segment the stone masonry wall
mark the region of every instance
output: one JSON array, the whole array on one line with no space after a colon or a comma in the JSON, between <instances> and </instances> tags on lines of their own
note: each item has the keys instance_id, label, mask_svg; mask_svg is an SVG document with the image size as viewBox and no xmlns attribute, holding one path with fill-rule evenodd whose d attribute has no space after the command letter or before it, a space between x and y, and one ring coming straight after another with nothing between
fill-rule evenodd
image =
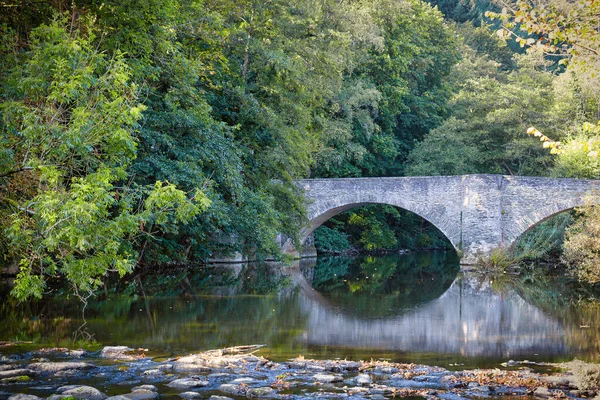
<instances>
[{"instance_id":1,"label":"stone masonry wall","mask_svg":"<svg viewBox=\"0 0 600 400\"><path fill-rule=\"evenodd\" d=\"M312 179L295 181L305 191L309 203L307 212L311 224L302 231L302 239L306 238L320 225L335 215L355 207L367 204L388 204L408 210L426 219L438 228L462 254L462 263L473 263L478 254L488 254L493 248L510 246L517 238L534 225L558 213L586 203L588 197L600 188L600 181L530 177L518 177L482 174L477 175L418 177L324 179ZM289 241L282 246L285 253L294 254L295 250ZM590 202L597 202L592 197Z\"/></svg>"}]
</instances>

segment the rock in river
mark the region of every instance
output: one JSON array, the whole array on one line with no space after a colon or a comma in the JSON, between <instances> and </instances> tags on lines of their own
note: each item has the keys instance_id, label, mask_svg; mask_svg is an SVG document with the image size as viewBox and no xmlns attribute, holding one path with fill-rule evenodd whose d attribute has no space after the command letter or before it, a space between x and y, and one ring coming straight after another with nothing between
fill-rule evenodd
<instances>
[{"instance_id":1,"label":"rock in river","mask_svg":"<svg viewBox=\"0 0 600 400\"><path fill-rule=\"evenodd\" d=\"M100 357L112 359L117 360L133 360L139 357L132 353L134 350L126 346L105 346L100 353Z\"/></svg>"},{"instance_id":2,"label":"rock in river","mask_svg":"<svg viewBox=\"0 0 600 400\"><path fill-rule=\"evenodd\" d=\"M150 400L155 399L158 397L158 393L155 391L143 389L139 389L135 390L132 390L132 392L127 394L122 395L130 400Z\"/></svg>"},{"instance_id":3,"label":"rock in river","mask_svg":"<svg viewBox=\"0 0 600 400\"><path fill-rule=\"evenodd\" d=\"M13 370L0 371L0 379L10 378L14 377L25 376L32 376L36 374L37 372L31 369L11 369Z\"/></svg>"},{"instance_id":4,"label":"rock in river","mask_svg":"<svg viewBox=\"0 0 600 400\"><path fill-rule=\"evenodd\" d=\"M372 382L370 375L366 374L360 374L356 377L356 381L355 379L357 385L367 386L371 384Z\"/></svg>"},{"instance_id":5,"label":"rock in river","mask_svg":"<svg viewBox=\"0 0 600 400\"><path fill-rule=\"evenodd\" d=\"M10 400L43 400L39 397L34 395L26 394L14 394L7 399Z\"/></svg>"},{"instance_id":6,"label":"rock in river","mask_svg":"<svg viewBox=\"0 0 600 400\"><path fill-rule=\"evenodd\" d=\"M144 385L137 386L132 388L132 391L141 390L147 390L157 392L158 390L158 388L156 386L148 384Z\"/></svg>"},{"instance_id":7,"label":"rock in river","mask_svg":"<svg viewBox=\"0 0 600 400\"><path fill-rule=\"evenodd\" d=\"M200 378L201 377L191 376L193 377L177 379L166 385L177 389L187 389L208 386L209 382Z\"/></svg>"},{"instance_id":8,"label":"rock in river","mask_svg":"<svg viewBox=\"0 0 600 400\"><path fill-rule=\"evenodd\" d=\"M553 396L549 389L548 388L544 386L539 386L541 387L537 387L534 391L533 394L535 397L548 398Z\"/></svg>"},{"instance_id":9,"label":"rock in river","mask_svg":"<svg viewBox=\"0 0 600 400\"><path fill-rule=\"evenodd\" d=\"M55 373L60 371L71 370L81 370L92 369L96 367L95 365L90 363L84 362L43 362L39 363L34 363L29 365L28 368L32 370L39 371L45 373Z\"/></svg>"},{"instance_id":10,"label":"rock in river","mask_svg":"<svg viewBox=\"0 0 600 400\"><path fill-rule=\"evenodd\" d=\"M48 400L59 400L65 398L74 398L84 400L105 400L108 396L101 392L97 389L89 386L77 385L66 385L68 386L63 386L57 389L57 394L50 396Z\"/></svg>"},{"instance_id":11,"label":"rock in river","mask_svg":"<svg viewBox=\"0 0 600 400\"><path fill-rule=\"evenodd\" d=\"M196 392L189 391L187 392L183 392L178 395L184 399L189 400L199 399L203 397L202 396L200 393Z\"/></svg>"},{"instance_id":12,"label":"rock in river","mask_svg":"<svg viewBox=\"0 0 600 400\"><path fill-rule=\"evenodd\" d=\"M268 387L258 387L256 388L252 388L247 390L246 395L247 397L254 398L263 398L267 397L275 392L274 388Z\"/></svg>"},{"instance_id":13,"label":"rock in river","mask_svg":"<svg viewBox=\"0 0 600 400\"><path fill-rule=\"evenodd\" d=\"M343 377L339 376L340 375L324 374L316 374L315 376L314 374L314 379L320 382L326 383L330 383L339 382L343 381Z\"/></svg>"},{"instance_id":14,"label":"rock in river","mask_svg":"<svg viewBox=\"0 0 600 400\"><path fill-rule=\"evenodd\" d=\"M242 387L241 385L231 384L223 384L218 387L218 390L223 392L226 393L238 396L243 396L245 395L245 391Z\"/></svg>"}]
</instances>

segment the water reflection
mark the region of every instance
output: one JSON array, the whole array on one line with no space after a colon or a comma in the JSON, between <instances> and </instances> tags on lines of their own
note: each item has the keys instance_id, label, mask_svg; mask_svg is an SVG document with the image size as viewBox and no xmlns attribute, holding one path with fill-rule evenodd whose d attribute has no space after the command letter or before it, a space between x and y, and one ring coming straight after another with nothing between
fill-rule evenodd
<instances>
[{"instance_id":1,"label":"water reflection","mask_svg":"<svg viewBox=\"0 0 600 400\"><path fill-rule=\"evenodd\" d=\"M362 318L377 318L397 315L409 311L438 298L447 290L455 279L460 268L458 258L455 252L424 252L407 254L400 257L396 255L354 257L337 257L314 259L306 259L301 262L301 269L311 286L328 299L330 304L334 305L346 314L352 314Z\"/></svg>"},{"instance_id":2,"label":"water reflection","mask_svg":"<svg viewBox=\"0 0 600 400\"><path fill-rule=\"evenodd\" d=\"M564 354L569 351L564 340L565 330L563 324L525 301L514 291L497 293L487 284L482 284L473 276L464 275L454 281L448 289L440 295L440 291L432 292L427 301L415 301L413 308L404 296L399 296L406 312L400 314L374 318L369 314L347 312L352 306L348 298L344 299L348 302L341 308L327 297L302 296L299 303L309 316L307 322L304 338L311 345L328 346L367 347L400 351L450 353L466 356L515 357L539 354ZM370 310L374 310L379 302L382 308L389 305L388 296L372 296L369 302ZM415 288L414 292L419 293L427 288ZM362 302L357 299L357 307L362 308ZM417 296L418 300L428 297Z\"/></svg>"},{"instance_id":3,"label":"water reflection","mask_svg":"<svg viewBox=\"0 0 600 400\"><path fill-rule=\"evenodd\" d=\"M452 253L377 258L304 260L292 267L262 264L225 266L158 271L153 274L113 283L86 309L86 342L74 343L74 334L82 323L80 305L65 293L55 289L52 297L36 302L18 304L0 290L0 340L34 341L33 346L74 346L126 345L151 349L152 354L170 355L234 345L260 343L267 344L264 355L281 360L302 354L325 358L342 357L355 358L388 357L396 360L445 364L459 360L469 365L492 365L507 358L555 361L577 357L598 361L600 345L600 306L583 307L577 300L583 293L570 284L543 276L525 273L506 282L458 272L456 260Z\"/></svg>"}]
</instances>

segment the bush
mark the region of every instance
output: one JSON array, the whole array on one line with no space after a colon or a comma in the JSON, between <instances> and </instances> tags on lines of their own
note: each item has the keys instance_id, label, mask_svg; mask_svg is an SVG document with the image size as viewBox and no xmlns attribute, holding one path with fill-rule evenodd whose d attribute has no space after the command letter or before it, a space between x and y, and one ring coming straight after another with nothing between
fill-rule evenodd
<instances>
[{"instance_id":1,"label":"bush","mask_svg":"<svg viewBox=\"0 0 600 400\"><path fill-rule=\"evenodd\" d=\"M554 254L559 254L564 240L565 232L567 227L572 221L571 213L561 213L538 225L529 230L520 237L513 247L513 252L514 258L521 259L538 260L547 258Z\"/></svg>"},{"instance_id":2,"label":"bush","mask_svg":"<svg viewBox=\"0 0 600 400\"><path fill-rule=\"evenodd\" d=\"M325 226L321 226L314 231L314 238L315 246L318 252L340 253L349 250L351 247L348 238L350 236L335 229L331 229Z\"/></svg>"},{"instance_id":3,"label":"bush","mask_svg":"<svg viewBox=\"0 0 600 400\"><path fill-rule=\"evenodd\" d=\"M481 255L477 257L476 264L476 268L482 272L504 272L512 265L516 262L506 248L494 248L490 254Z\"/></svg>"},{"instance_id":4,"label":"bush","mask_svg":"<svg viewBox=\"0 0 600 400\"><path fill-rule=\"evenodd\" d=\"M589 206L579 210L580 216L574 224L567 229L566 237L563 250L563 260L569 266L572 273L581 281L587 282L594 284L600 283L600 206Z\"/></svg>"}]
</instances>

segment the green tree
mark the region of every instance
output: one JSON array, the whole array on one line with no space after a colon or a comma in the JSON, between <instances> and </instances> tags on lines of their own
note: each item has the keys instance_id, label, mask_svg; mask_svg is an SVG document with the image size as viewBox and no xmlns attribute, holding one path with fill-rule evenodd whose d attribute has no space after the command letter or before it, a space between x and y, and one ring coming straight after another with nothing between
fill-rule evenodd
<instances>
[{"instance_id":1,"label":"green tree","mask_svg":"<svg viewBox=\"0 0 600 400\"><path fill-rule=\"evenodd\" d=\"M445 115L445 104L450 94L445 80L458 59L453 33L444 22L441 14L426 3L411 0L398 2L385 1L368 7L370 18L365 18L363 26L371 26L370 31L380 32L380 38L358 45L351 70L346 71L342 91L331 99L326 122L326 135L323 141L324 148L318 155L314 175L331 177L352 176L402 176L407 153L426 132L440 123Z\"/></svg>"},{"instance_id":2,"label":"green tree","mask_svg":"<svg viewBox=\"0 0 600 400\"><path fill-rule=\"evenodd\" d=\"M552 130L554 120L559 117L554 111L554 92L552 86L554 76L546 70L546 64L541 54L533 52L529 54L516 56L517 70L509 72L502 71L497 63L476 54L469 48L465 48L465 59L457 66L454 76L457 90L449 105L452 117L439 127L431 131L424 141L418 144L409 157L408 175L483 173L497 173L523 175L539 175L547 172L552 160L540 147L526 138L522 133L533 123L542 124Z\"/></svg>"},{"instance_id":3,"label":"green tree","mask_svg":"<svg viewBox=\"0 0 600 400\"><path fill-rule=\"evenodd\" d=\"M2 158L0 168L0 190L3 221L10 240L11 253L20 259L20 270L13 292L18 298L41 297L48 276L62 276L68 280L77 294L83 299L90 295L109 271L116 271L121 275L132 270L138 260L134 244L149 239L155 231L176 222L187 222L210 204L202 192L196 190L191 198L168 183L159 181L150 186L131 185L127 170L136 156L136 126L145 107L138 103L138 88L130 81L131 73L121 54L108 57L97 50L91 25L85 25L85 33L61 19L49 25L42 25L32 31L28 51L11 56L14 63L3 78L1 111Z\"/></svg>"}]
</instances>

